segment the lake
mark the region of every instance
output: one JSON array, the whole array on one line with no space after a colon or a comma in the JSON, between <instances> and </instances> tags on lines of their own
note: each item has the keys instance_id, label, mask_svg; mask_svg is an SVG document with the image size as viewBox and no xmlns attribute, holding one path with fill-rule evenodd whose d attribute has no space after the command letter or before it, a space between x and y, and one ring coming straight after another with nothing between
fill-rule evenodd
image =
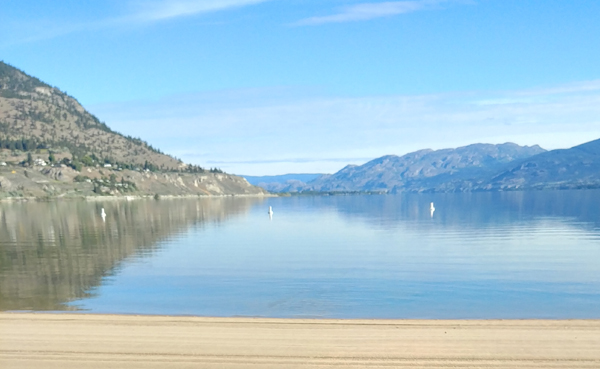
<instances>
[{"instance_id":1,"label":"lake","mask_svg":"<svg viewBox=\"0 0 600 369\"><path fill-rule=\"evenodd\" d=\"M491 193L284 197L274 198L229 198L87 202L75 201L0 203L0 311L65 311L103 313L314 318L430 318L434 319L519 318L600 318L600 190ZM435 202L435 213L430 212L430 202ZM267 213L270 205L274 210L271 219ZM99 215L104 207L106 219Z\"/></svg>"}]
</instances>

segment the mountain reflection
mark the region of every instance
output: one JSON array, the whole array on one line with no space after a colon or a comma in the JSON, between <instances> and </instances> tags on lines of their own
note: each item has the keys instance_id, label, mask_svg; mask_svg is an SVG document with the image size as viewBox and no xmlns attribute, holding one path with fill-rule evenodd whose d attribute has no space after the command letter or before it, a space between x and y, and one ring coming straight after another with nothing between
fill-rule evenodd
<instances>
[{"instance_id":1,"label":"mountain reflection","mask_svg":"<svg viewBox=\"0 0 600 369\"><path fill-rule=\"evenodd\" d=\"M64 304L74 300L90 296L105 276L111 275L124 259L146 257L160 249L162 241L186 231L190 226L207 222L222 222L233 216L247 212L257 200L252 198L224 199L199 199L92 203L88 202L8 203L0 205L0 310L57 310L74 309ZM106 213L105 222L100 215L102 207Z\"/></svg>"},{"instance_id":2,"label":"mountain reflection","mask_svg":"<svg viewBox=\"0 0 600 369\"><path fill-rule=\"evenodd\" d=\"M520 220L538 217L558 217L584 223L579 226L600 228L600 190L564 190L562 191L530 191L500 192L415 194L388 195L315 197L307 200L312 208L324 209L328 208L348 218L356 218L373 226L385 229L396 229L398 223L429 218L433 221L448 227L477 227L510 223ZM431 201L435 204L435 214L431 217L430 206Z\"/></svg>"}]
</instances>

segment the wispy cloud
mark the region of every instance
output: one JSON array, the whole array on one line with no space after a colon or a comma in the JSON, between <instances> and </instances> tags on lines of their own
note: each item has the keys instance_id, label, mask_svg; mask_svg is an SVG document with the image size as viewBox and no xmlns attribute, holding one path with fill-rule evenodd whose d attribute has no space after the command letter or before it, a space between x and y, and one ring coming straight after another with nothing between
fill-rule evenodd
<instances>
[{"instance_id":1,"label":"wispy cloud","mask_svg":"<svg viewBox=\"0 0 600 369\"><path fill-rule=\"evenodd\" d=\"M125 17L125 20L143 22L151 22L206 13L262 3L269 0L156 0L152 1L137 1L132 4L133 13Z\"/></svg>"},{"instance_id":2,"label":"wispy cloud","mask_svg":"<svg viewBox=\"0 0 600 369\"><path fill-rule=\"evenodd\" d=\"M338 12L331 15L310 17L294 23L293 25L318 25L328 23L336 23L362 21L414 12L422 10L430 9L443 3L451 0L412 0L410 1L394 1L371 3L362 3L344 7Z\"/></svg>"},{"instance_id":3,"label":"wispy cloud","mask_svg":"<svg viewBox=\"0 0 600 369\"><path fill-rule=\"evenodd\" d=\"M50 39L74 33L88 31L96 31L106 29L114 29L120 27L126 28L146 25L162 21L243 7L266 2L272 0L132 0L123 4L125 11L111 17L70 22L64 19L59 21L44 19L14 21L9 24L4 24L4 29L10 35L15 35L0 41L0 47ZM4 30L0 27L0 33Z\"/></svg>"},{"instance_id":4,"label":"wispy cloud","mask_svg":"<svg viewBox=\"0 0 600 369\"><path fill-rule=\"evenodd\" d=\"M369 96L348 98L302 93L296 95L276 89L208 93L168 98L157 101L126 102L89 108L117 131L141 137L154 145L187 161L203 165L216 165L229 172L249 174L280 174L290 172L333 172L348 164L360 164L386 154L402 154L424 148L437 149L460 146L477 142L494 143L512 142L529 145L538 144L547 149L570 147L600 137L600 81L587 82L513 91L448 93L432 95Z\"/></svg>"}]
</instances>

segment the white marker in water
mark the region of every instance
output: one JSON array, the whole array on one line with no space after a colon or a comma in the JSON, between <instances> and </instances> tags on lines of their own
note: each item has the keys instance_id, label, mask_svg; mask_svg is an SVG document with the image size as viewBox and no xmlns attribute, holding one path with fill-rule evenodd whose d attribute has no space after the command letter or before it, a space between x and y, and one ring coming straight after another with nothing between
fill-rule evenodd
<instances>
[{"instance_id":1,"label":"white marker in water","mask_svg":"<svg viewBox=\"0 0 600 369\"><path fill-rule=\"evenodd\" d=\"M273 214L273 211L271 206L269 206L268 214L271 215Z\"/></svg>"},{"instance_id":2,"label":"white marker in water","mask_svg":"<svg viewBox=\"0 0 600 369\"><path fill-rule=\"evenodd\" d=\"M104 222L106 215L104 208L102 208L101 211L101 216Z\"/></svg>"},{"instance_id":3,"label":"white marker in water","mask_svg":"<svg viewBox=\"0 0 600 369\"><path fill-rule=\"evenodd\" d=\"M432 201L430 204L430 214L432 218L435 211L434 203Z\"/></svg>"}]
</instances>

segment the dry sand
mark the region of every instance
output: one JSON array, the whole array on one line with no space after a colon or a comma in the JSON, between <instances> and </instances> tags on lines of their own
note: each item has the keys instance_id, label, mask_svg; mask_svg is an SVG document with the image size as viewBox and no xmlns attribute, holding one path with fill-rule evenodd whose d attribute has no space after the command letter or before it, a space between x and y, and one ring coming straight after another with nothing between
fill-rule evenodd
<instances>
[{"instance_id":1,"label":"dry sand","mask_svg":"<svg viewBox=\"0 0 600 369\"><path fill-rule=\"evenodd\" d=\"M600 368L600 321L571 320L567 321L532 320L483 321L405 320L334 320L219 318L59 314L34 314L0 313L0 369L55 368L131 368L409 368Z\"/></svg>"}]
</instances>

